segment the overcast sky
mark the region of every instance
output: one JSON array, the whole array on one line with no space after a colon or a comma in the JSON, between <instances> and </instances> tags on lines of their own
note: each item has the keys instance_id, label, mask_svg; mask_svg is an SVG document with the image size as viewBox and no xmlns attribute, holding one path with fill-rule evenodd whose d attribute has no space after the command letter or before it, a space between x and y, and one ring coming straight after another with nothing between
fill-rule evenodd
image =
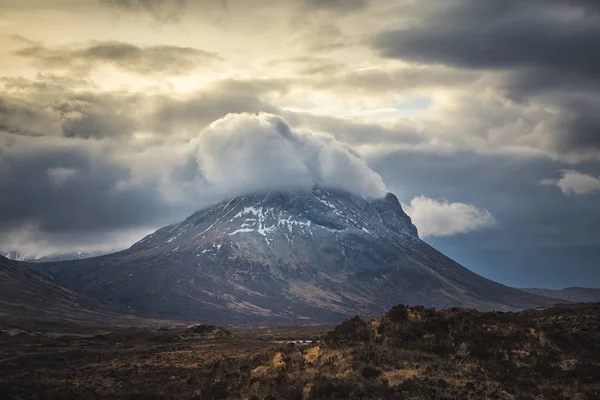
<instances>
[{"instance_id":1,"label":"overcast sky","mask_svg":"<svg viewBox=\"0 0 600 400\"><path fill-rule=\"evenodd\" d=\"M600 3L594 0L187 0L0 0L0 251L16 250L31 254L124 248L158 227L183 219L196 209L246 191L324 184L339 186L369 197L389 190L397 195L424 239L474 271L500 282L521 287L600 286Z\"/></svg>"}]
</instances>

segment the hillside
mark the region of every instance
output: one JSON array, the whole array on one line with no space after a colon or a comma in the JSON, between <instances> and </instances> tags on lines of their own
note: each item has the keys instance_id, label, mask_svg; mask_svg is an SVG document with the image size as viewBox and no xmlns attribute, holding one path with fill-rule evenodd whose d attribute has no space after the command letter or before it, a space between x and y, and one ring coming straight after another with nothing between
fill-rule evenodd
<instances>
[{"instance_id":1,"label":"hillside","mask_svg":"<svg viewBox=\"0 0 600 400\"><path fill-rule=\"evenodd\" d=\"M72 329L77 326L84 327L115 325L128 325L149 324L152 322L141 320L125 313L123 309L114 309L99 301L87 298L61 286L27 267L24 263L16 262L0 256L0 329L14 327L33 329L54 330Z\"/></svg>"}]
</instances>

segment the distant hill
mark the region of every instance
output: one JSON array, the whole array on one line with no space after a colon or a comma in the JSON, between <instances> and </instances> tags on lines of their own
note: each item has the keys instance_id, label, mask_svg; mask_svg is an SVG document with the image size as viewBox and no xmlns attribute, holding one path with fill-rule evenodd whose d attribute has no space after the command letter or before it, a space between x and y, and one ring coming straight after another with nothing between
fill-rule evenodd
<instances>
[{"instance_id":1,"label":"distant hill","mask_svg":"<svg viewBox=\"0 0 600 400\"><path fill-rule=\"evenodd\" d=\"M527 292L534 294L572 302L600 302L600 289L592 288L571 287L560 290L531 288L521 289Z\"/></svg>"},{"instance_id":2,"label":"distant hill","mask_svg":"<svg viewBox=\"0 0 600 400\"><path fill-rule=\"evenodd\" d=\"M66 326L138 325L144 321L138 319L110 307L97 300L87 298L61 286L49 279L32 270L24 263L20 263L0 256L0 328L4 328L16 326L31 329L60 329Z\"/></svg>"},{"instance_id":3,"label":"distant hill","mask_svg":"<svg viewBox=\"0 0 600 400\"><path fill-rule=\"evenodd\" d=\"M60 253L56 253L45 255L26 254L16 251L12 251L8 252L0 253L0 255L15 261L22 261L39 263L46 262L63 261L85 259L95 257L109 253L110 251L76 252Z\"/></svg>"}]
</instances>

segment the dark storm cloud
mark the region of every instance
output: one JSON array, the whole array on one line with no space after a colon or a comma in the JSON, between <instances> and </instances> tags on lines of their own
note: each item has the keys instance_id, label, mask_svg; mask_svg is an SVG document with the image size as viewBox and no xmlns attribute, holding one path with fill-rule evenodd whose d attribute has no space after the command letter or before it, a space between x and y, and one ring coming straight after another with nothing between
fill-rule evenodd
<instances>
[{"instance_id":1,"label":"dark storm cloud","mask_svg":"<svg viewBox=\"0 0 600 400\"><path fill-rule=\"evenodd\" d=\"M600 155L600 121L595 110L600 109L600 54L597 50L600 43L600 16L598 3L589 1L537 0L518 1L514 0L452 0L445 2L426 2L414 20L401 29L382 32L374 37L373 46L382 56L428 64L444 65L459 69L486 72L492 71L504 73L493 84L495 88L506 95L508 99L526 104L532 100L553 110L555 117L540 126L545 136L537 145L559 155L591 157Z\"/></svg>"},{"instance_id":2,"label":"dark storm cloud","mask_svg":"<svg viewBox=\"0 0 600 400\"><path fill-rule=\"evenodd\" d=\"M600 108L600 96L594 99L574 99L563 103L561 114L555 124L556 131L552 137L552 144L560 153L588 153L592 154L600 152L600 114L598 111Z\"/></svg>"},{"instance_id":3,"label":"dark storm cloud","mask_svg":"<svg viewBox=\"0 0 600 400\"><path fill-rule=\"evenodd\" d=\"M128 43L113 41L92 42L84 46L74 47L46 47L40 44L36 44L19 49L14 53L21 57L29 59L37 66L44 68L68 69L75 72L86 73L100 65L110 65L126 71L144 75L157 74L179 75L187 73L200 67L209 65L221 59L216 54L189 47L162 45L141 47Z\"/></svg>"},{"instance_id":4,"label":"dark storm cloud","mask_svg":"<svg viewBox=\"0 0 600 400\"><path fill-rule=\"evenodd\" d=\"M11 195L0 196L0 209L8 211L0 213L0 224L5 231L10 231L28 223L33 224L45 233L86 232L128 227L132 225L145 225L160 217L164 212L165 205L161 204L155 188L151 186L119 186L119 182L126 182L131 178L129 169L124 165L94 157L84 145L61 145L41 146L35 143L19 141L17 145L4 149L1 167L4 173L0 174L0 192Z\"/></svg>"},{"instance_id":5,"label":"dark storm cloud","mask_svg":"<svg viewBox=\"0 0 600 400\"><path fill-rule=\"evenodd\" d=\"M596 51L600 38L600 26L597 16L582 13L573 15L578 10L555 1L560 7L536 1L498 1L453 0L431 10L422 23L405 29L383 32L376 37L374 43L383 56L452 65L460 67L486 69L536 67L596 74L600 74L600 54Z\"/></svg>"},{"instance_id":6,"label":"dark storm cloud","mask_svg":"<svg viewBox=\"0 0 600 400\"><path fill-rule=\"evenodd\" d=\"M507 97L515 101L522 102L527 102L528 99L534 96L555 96L565 92L572 93L600 93L600 75L594 71L572 70L565 70L559 71L549 68L528 67L514 70L509 72L504 80L498 84L506 93Z\"/></svg>"},{"instance_id":7,"label":"dark storm cloud","mask_svg":"<svg viewBox=\"0 0 600 400\"><path fill-rule=\"evenodd\" d=\"M516 71L526 76L517 86L523 86L522 90L533 90L595 80L596 86L600 77L600 57L595 49L600 41L600 16L587 10L600 10L599 4L588 1L567 2L559 0L544 2L536 0L522 1L494 1L479 2L472 0L454 0L430 6L417 24L401 30L383 32L375 37L374 46L385 56L422 62L443 64L463 68L495 70L499 69ZM513 77L519 80L520 74Z\"/></svg>"}]
</instances>

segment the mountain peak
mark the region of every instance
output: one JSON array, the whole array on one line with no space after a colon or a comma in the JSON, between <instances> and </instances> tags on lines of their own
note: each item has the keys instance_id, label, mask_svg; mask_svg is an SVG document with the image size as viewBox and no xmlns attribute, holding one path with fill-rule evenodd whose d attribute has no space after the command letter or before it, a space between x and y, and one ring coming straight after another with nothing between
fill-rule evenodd
<instances>
[{"instance_id":1,"label":"mountain peak","mask_svg":"<svg viewBox=\"0 0 600 400\"><path fill-rule=\"evenodd\" d=\"M285 241L293 242L294 237L303 236L313 238L322 234L333 235L371 235L388 237L402 235L418 237L416 228L403 210L397 198L391 192L382 198L367 199L344 190L316 186L309 190L276 191L250 194L228 199L208 208L198 211L181 223L167 227L145 238L134 246L160 246L178 242L179 238L189 240L189 233L197 241L246 241L260 236L266 244ZM163 233L168 233L167 238L163 237Z\"/></svg>"},{"instance_id":2,"label":"mountain peak","mask_svg":"<svg viewBox=\"0 0 600 400\"><path fill-rule=\"evenodd\" d=\"M457 305L487 309L509 309L540 304L538 297L494 283L472 273L421 241L413 224L393 193L377 198L367 198L342 190L316 186L307 190L277 191L250 194L229 199L195 213L184 221L158 230L125 251L92 259L50 264L51 276L59 282L92 296L124 304L143 315L177 317L185 319L237 322L333 321L357 313L375 315L398 303L442 307Z\"/></svg>"},{"instance_id":3,"label":"mountain peak","mask_svg":"<svg viewBox=\"0 0 600 400\"><path fill-rule=\"evenodd\" d=\"M393 194L388 192L382 199L377 199L373 200L374 205L382 217L385 224L391 229L404 232L405 233L412 236L418 237L418 232L416 227L412 222L411 218L405 213L397 197Z\"/></svg>"}]
</instances>

